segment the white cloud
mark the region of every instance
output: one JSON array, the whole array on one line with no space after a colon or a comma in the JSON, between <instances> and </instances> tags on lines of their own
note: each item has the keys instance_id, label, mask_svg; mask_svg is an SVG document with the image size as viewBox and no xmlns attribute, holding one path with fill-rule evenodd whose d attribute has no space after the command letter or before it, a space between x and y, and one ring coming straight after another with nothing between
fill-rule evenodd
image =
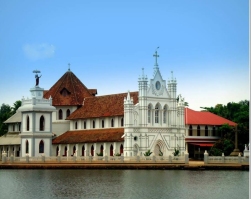
<instances>
[{"instance_id":1,"label":"white cloud","mask_svg":"<svg viewBox=\"0 0 251 199\"><path fill-rule=\"evenodd\" d=\"M41 43L43 44L26 44L23 46L23 50L27 58L31 59L32 60L44 59L49 58L54 56L55 52L55 47L53 45L45 43Z\"/></svg>"}]
</instances>

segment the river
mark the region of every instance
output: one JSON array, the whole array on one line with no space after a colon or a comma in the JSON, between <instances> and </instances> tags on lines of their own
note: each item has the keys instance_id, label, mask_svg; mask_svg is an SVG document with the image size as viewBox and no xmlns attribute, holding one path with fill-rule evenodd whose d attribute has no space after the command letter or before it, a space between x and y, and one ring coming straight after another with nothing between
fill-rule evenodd
<instances>
[{"instance_id":1,"label":"river","mask_svg":"<svg viewBox=\"0 0 251 199\"><path fill-rule=\"evenodd\" d=\"M67 198L110 199L116 198L121 199L164 199L168 198L173 199L249 199L249 171L232 171L184 170L0 170L0 198L7 199L17 199L22 198L27 199L42 198L51 199L58 198L62 199Z\"/></svg>"}]
</instances>

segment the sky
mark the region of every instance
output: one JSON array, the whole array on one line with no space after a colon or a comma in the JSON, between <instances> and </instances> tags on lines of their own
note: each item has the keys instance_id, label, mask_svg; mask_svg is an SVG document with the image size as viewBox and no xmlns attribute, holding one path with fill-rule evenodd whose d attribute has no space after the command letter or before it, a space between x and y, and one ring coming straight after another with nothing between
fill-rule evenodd
<instances>
[{"instance_id":1,"label":"sky","mask_svg":"<svg viewBox=\"0 0 251 199\"><path fill-rule=\"evenodd\" d=\"M249 100L249 4L248 0L237 1L233 0L181 0L177 1L169 0L106 0L77 0L73 1L25 0L0 0L0 105L5 104L12 106L14 102L30 96L29 89L35 86L35 74L31 72L36 69L41 71L40 86L47 91L67 71L70 63L70 69L83 83L88 88L96 88L99 95L122 93L129 91L138 91L138 78L142 73L142 67L149 79L153 78L154 59L153 54L158 46L158 63L163 79L167 80L171 78L171 70L177 81L177 93L183 96L191 109L199 110L203 107L213 107L217 104L226 104L230 102L238 102L242 100Z\"/></svg>"}]
</instances>

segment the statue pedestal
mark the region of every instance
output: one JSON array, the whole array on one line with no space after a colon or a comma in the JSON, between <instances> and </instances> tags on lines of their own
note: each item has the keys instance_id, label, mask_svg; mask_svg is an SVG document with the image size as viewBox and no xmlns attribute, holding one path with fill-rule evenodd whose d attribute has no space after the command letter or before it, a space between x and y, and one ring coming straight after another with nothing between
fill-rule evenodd
<instances>
[{"instance_id":1,"label":"statue pedestal","mask_svg":"<svg viewBox=\"0 0 251 199\"><path fill-rule=\"evenodd\" d=\"M242 155L242 151L241 153L239 149L234 149L232 153L231 152L230 156L238 156L240 152L241 157Z\"/></svg>"}]
</instances>

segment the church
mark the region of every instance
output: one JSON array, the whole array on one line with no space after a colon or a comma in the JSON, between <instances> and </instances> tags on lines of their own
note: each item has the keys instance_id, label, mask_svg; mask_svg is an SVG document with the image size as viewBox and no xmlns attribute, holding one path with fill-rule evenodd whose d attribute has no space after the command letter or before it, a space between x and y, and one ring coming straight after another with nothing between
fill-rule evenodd
<instances>
[{"instance_id":1,"label":"church","mask_svg":"<svg viewBox=\"0 0 251 199\"><path fill-rule=\"evenodd\" d=\"M203 153L203 150L207 150L221 137L217 133L216 129L221 125L227 123L235 127L236 123L208 112L193 111L185 106L184 98L176 93L177 87L177 82L172 73L172 71L168 81L163 78L157 61L158 55L156 50L154 55L155 59L154 72L153 78L149 80L142 69L138 82L138 91L99 96L97 94L97 89L87 88L69 68L57 82L48 91L40 87L38 74L41 71L35 71L36 84L30 89L31 97L28 99L22 99L22 104L15 115L9 118L6 122L8 125L8 133L0 138L1 155L3 151L7 152L7 156L22 157L28 155L31 157L37 157L42 155L49 156L126 156L143 156L149 149L154 156L167 156L172 155L175 149L179 149L181 156L186 150L194 157Z\"/></svg>"}]
</instances>

